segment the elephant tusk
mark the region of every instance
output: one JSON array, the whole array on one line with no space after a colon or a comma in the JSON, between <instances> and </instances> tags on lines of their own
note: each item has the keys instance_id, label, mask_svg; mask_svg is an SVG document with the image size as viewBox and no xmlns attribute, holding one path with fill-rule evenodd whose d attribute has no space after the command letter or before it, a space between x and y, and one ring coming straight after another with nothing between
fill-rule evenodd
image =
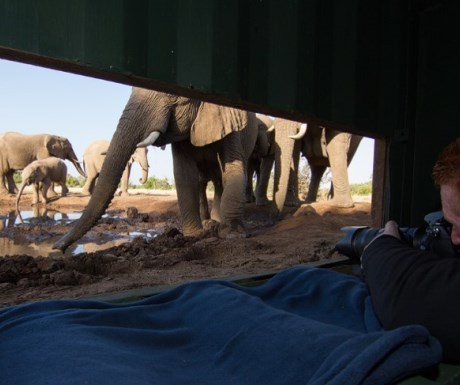
<instances>
[{"instance_id":1,"label":"elephant tusk","mask_svg":"<svg viewBox=\"0 0 460 385\"><path fill-rule=\"evenodd\" d=\"M273 132L275 130L275 126L273 125L271 125L267 130L267 132Z\"/></svg>"},{"instance_id":2,"label":"elephant tusk","mask_svg":"<svg viewBox=\"0 0 460 385\"><path fill-rule=\"evenodd\" d=\"M154 131L148 135L148 137L139 143L138 142L137 147L146 147L150 145L153 145L160 135L160 132L158 131Z\"/></svg>"},{"instance_id":3,"label":"elephant tusk","mask_svg":"<svg viewBox=\"0 0 460 385\"><path fill-rule=\"evenodd\" d=\"M295 140L302 139L306 133L307 129L307 125L308 124L304 123L300 126L299 132L297 134L289 136L290 138Z\"/></svg>"}]
</instances>

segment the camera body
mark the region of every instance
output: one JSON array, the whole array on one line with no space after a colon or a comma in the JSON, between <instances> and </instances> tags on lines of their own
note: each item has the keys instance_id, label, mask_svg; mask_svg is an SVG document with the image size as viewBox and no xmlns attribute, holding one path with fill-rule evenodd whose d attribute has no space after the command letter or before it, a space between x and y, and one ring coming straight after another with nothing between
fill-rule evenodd
<instances>
[{"instance_id":1,"label":"camera body","mask_svg":"<svg viewBox=\"0 0 460 385\"><path fill-rule=\"evenodd\" d=\"M422 250L430 250L437 254L445 256L456 257L460 257L460 250L453 245L450 238L451 230L451 226L443 217L441 211L431 213L427 214L424 218L425 223L421 226L416 228L399 228L400 234L402 240L406 241L409 246ZM383 232L383 228L373 228L362 226L351 226L341 228L346 234L336 245L336 249L339 253L348 257L353 260L359 260L364 249L368 245L370 241Z\"/></svg>"}]
</instances>

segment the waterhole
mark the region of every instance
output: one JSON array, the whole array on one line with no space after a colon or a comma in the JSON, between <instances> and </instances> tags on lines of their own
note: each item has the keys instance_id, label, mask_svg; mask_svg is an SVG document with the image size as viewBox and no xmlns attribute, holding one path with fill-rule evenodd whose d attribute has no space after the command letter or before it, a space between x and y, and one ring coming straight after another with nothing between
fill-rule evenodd
<instances>
[{"instance_id":1,"label":"waterhole","mask_svg":"<svg viewBox=\"0 0 460 385\"><path fill-rule=\"evenodd\" d=\"M80 218L81 212L62 213L57 211L43 210L39 210L35 209L29 211L25 210L18 213L15 210L5 214L0 214L0 256L13 255L27 255L35 257L41 256L43 257L62 256L62 251L52 249L53 245L63 234L53 235L52 227L58 225L70 226L72 222ZM109 232L105 232L98 236L97 240L80 240L72 245L66 250L65 255L70 256L82 253L88 253L106 249L116 246L131 240L137 237L142 237L146 239L152 239L158 235L159 231L155 229L143 229L139 228L131 231L113 233ZM117 221L120 217L116 215L105 215L104 218L110 217Z\"/></svg>"}]
</instances>

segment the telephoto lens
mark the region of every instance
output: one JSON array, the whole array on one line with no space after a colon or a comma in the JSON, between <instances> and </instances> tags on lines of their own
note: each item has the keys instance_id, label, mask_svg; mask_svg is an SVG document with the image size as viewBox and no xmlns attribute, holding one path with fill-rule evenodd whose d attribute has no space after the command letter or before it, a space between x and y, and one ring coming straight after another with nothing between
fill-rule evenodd
<instances>
[{"instance_id":1,"label":"telephoto lens","mask_svg":"<svg viewBox=\"0 0 460 385\"><path fill-rule=\"evenodd\" d=\"M362 253L365 247L370 241L383 232L383 228L372 228L365 226L350 226L344 227L341 230L345 232L345 236L337 243L335 248L339 253L348 257L354 261L359 261Z\"/></svg>"}]
</instances>

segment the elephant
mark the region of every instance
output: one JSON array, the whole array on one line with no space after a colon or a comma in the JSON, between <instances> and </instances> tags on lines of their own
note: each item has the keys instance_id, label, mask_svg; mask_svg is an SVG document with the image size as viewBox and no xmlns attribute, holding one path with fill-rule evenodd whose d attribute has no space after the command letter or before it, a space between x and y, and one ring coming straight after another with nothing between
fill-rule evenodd
<instances>
[{"instance_id":1,"label":"elephant","mask_svg":"<svg viewBox=\"0 0 460 385\"><path fill-rule=\"evenodd\" d=\"M254 113L157 91L134 87L123 112L111 142L94 191L82 216L67 234L55 243L55 248L63 251L71 244L83 236L101 217L113 197L127 161L136 148L150 145L161 146L171 143L172 149L174 176L181 219L182 231L185 236L201 236L204 232L200 212L201 185L204 179L219 179L214 182L223 186L218 201L212 206L220 220L218 228L218 236L226 238L247 236L242 220L244 212L247 160L252 152L257 138L257 130Z\"/></svg>"},{"instance_id":2,"label":"elephant","mask_svg":"<svg viewBox=\"0 0 460 385\"><path fill-rule=\"evenodd\" d=\"M257 206L263 206L271 203L267 196L267 192L272 170L275 160L275 143L274 118L261 114L257 114L259 126L259 134L255 150L250 160L249 167L250 180L248 180L247 195L247 202L255 201ZM286 194L285 205L290 206L294 206L299 204L297 190L290 186ZM252 175L256 172L256 185L255 194L252 191ZM253 199L251 195L254 195Z\"/></svg>"},{"instance_id":3,"label":"elephant","mask_svg":"<svg viewBox=\"0 0 460 385\"><path fill-rule=\"evenodd\" d=\"M302 123L280 118L276 118L274 122L275 132L275 163L274 214L279 216L286 202L286 196L289 189L294 199L289 205L297 206L301 203L298 200L298 166L300 154L306 157L311 170L311 178L306 199L307 204L316 201L318 191L321 179L327 167L331 167L332 181L332 186L330 194L331 204L337 207L353 207L354 203L351 196L348 175L348 167L362 139L362 136L339 131L317 125Z\"/></svg>"},{"instance_id":4,"label":"elephant","mask_svg":"<svg viewBox=\"0 0 460 385\"><path fill-rule=\"evenodd\" d=\"M64 161L55 157L50 157L34 161L26 166L22 172L22 182L17 194L16 203L16 209L19 213L19 204L23 191L26 186L33 185L34 191L33 204L38 204L40 201L40 194L44 205L48 202L47 192L53 182L60 184L61 188L61 195L66 196L68 192L68 189L66 185L67 173L67 167Z\"/></svg>"},{"instance_id":5,"label":"elephant","mask_svg":"<svg viewBox=\"0 0 460 385\"><path fill-rule=\"evenodd\" d=\"M111 141L105 140L99 140L90 144L86 149L83 156L83 165L87 175L87 178L81 192L86 195L91 195L94 190L96 180L100 172L108 149ZM129 179L132 163L138 162L142 170L142 175L139 181L142 184L146 183L148 176L148 170L149 166L147 156L147 147L139 147L134 152L128 161L123 173L121 181L121 196L128 196L128 189Z\"/></svg>"},{"instance_id":6,"label":"elephant","mask_svg":"<svg viewBox=\"0 0 460 385\"><path fill-rule=\"evenodd\" d=\"M53 156L62 159L71 161L79 173L84 177L87 176L81 167L70 142L67 138L59 136L47 134L42 134L26 135L15 132L5 132L0 134L0 194L15 193L17 189L13 179L14 171L23 170L27 165L36 160L47 158ZM7 189L5 183L5 177L9 188Z\"/></svg>"}]
</instances>

